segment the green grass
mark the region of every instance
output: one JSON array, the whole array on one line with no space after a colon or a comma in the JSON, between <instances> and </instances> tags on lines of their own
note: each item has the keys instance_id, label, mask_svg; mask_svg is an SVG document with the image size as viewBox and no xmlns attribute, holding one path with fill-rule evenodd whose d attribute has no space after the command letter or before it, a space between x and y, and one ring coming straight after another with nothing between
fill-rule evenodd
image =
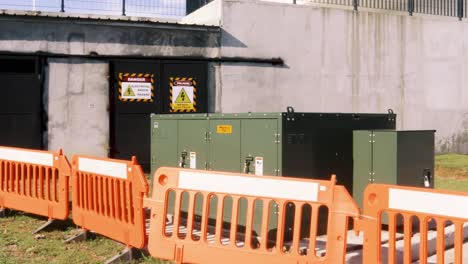
<instances>
[{"instance_id":1,"label":"green grass","mask_svg":"<svg viewBox=\"0 0 468 264\"><path fill-rule=\"evenodd\" d=\"M451 190L464 192L468 192L468 180L452 179L448 178L436 177L435 180L435 188L438 189Z\"/></svg>"},{"instance_id":2,"label":"green grass","mask_svg":"<svg viewBox=\"0 0 468 264\"><path fill-rule=\"evenodd\" d=\"M457 191L468 192L468 155L452 154L445 154L441 155L435 155L435 189L441 189L452 190Z\"/></svg>"},{"instance_id":3,"label":"green grass","mask_svg":"<svg viewBox=\"0 0 468 264\"><path fill-rule=\"evenodd\" d=\"M436 167L450 168L453 169L463 169L467 170L468 168L468 155L454 154L444 154L442 155L436 155L435 158Z\"/></svg>"},{"instance_id":4,"label":"green grass","mask_svg":"<svg viewBox=\"0 0 468 264\"><path fill-rule=\"evenodd\" d=\"M41 237L36 237L30 233L46 221L46 219L17 212L10 212L8 216L0 219L0 264L33 263L46 263L50 264L61 263L102 263L106 260L119 253L125 246L101 236L98 236L94 239L79 243L63 244L64 240L72 236L77 230L71 221L59 221L46 231L40 233ZM435 156L436 167L435 176L435 187L438 189L443 189L468 192L468 155L448 154ZM158 260L151 257L144 257L144 258L134 262L136 264L156 264L171 263L164 261Z\"/></svg>"},{"instance_id":5,"label":"green grass","mask_svg":"<svg viewBox=\"0 0 468 264\"><path fill-rule=\"evenodd\" d=\"M117 254L124 249L123 245L101 236L95 238L84 242L64 244L64 240L72 236L77 230L70 221L62 222L59 221L48 229L40 233L39 236L32 235L31 232L46 221L46 219L17 212L10 212L8 217L0 218L0 263L5 264L26 263L101 263ZM169 263L149 257L146 257L132 263Z\"/></svg>"}]
</instances>

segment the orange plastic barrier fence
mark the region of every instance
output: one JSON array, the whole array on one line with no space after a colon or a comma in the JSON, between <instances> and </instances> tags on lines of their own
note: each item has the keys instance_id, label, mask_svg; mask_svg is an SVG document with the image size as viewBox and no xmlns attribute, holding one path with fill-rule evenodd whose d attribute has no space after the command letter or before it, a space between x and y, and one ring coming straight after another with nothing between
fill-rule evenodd
<instances>
[{"instance_id":1,"label":"orange plastic barrier fence","mask_svg":"<svg viewBox=\"0 0 468 264\"><path fill-rule=\"evenodd\" d=\"M90 230L125 244L130 247L141 248L145 247L146 239L145 214L143 206L143 198L148 194L148 184L140 165L139 166L134 156L131 161L109 159L105 159L83 156L73 156L72 176L73 218L74 222L84 230Z\"/></svg>"},{"instance_id":2,"label":"orange plastic barrier fence","mask_svg":"<svg viewBox=\"0 0 468 264\"><path fill-rule=\"evenodd\" d=\"M181 263L313 263L345 263L348 219L359 215L359 209L349 194L343 186L336 186L334 177L331 181L326 181L247 175L221 172L187 170L175 168L161 168L154 174L152 197L145 200L146 204L151 210L151 214L148 250L152 256ZM326 240L319 240L317 232L321 217L321 208L328 208L328 222ZM327 254L323 256L319 250L321 246ZM173 215L172 221L168 215Z\"/></svg>"},{"instance_id":3,"label":"orange plastic barrier fence","mask_svg":"<svg viewBox=\"0 0 468 264\"><path fill-rule=\"evenodd\" d=\"M468 194L457 192L377 184L371 184L366 189L364 195L363 217L358 223L357 229L364 232L363 263L402 263L401 258L397 259L396 236L396 230L403 224L403 263L413 263L412 253L418 254L419 263L423 264L427 263L429 229L435 229L436 238L437 264L444 264L445 242L445 229L447 224L453 223L455 228L454 239L455 263L462 263L463 230L464 224L468 219ZM382 221L386 218L388 222L389 241L386 249L388 256L388 260L383 257L384 250L381 242ZM414 231L419 232L419 249L413 252L412 240Z\"/></svg>"},{"instance_id":4,"label":"orange plastic barrier fence","mask_svg":"<svg viewBox=\"0 0 468 264\"><path fill-rule=\"evenodd\" d=\"M52 219L64 220L68 217L69 213L68 199L69 191L68 183L71 170L68 162L61 150L56 153L52 152L14 148L0 147L0 209L5 208L13 209L48 217Z\"/></svg>"}]
</instances>

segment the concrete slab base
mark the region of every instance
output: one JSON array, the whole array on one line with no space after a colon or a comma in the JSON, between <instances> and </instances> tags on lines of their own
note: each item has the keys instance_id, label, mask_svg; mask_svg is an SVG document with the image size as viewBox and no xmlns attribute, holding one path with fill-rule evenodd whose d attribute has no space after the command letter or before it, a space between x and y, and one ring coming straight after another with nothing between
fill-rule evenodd
<instances>
[{"instance_id":1,"label":"concrete slab base","mask_svg":"<svg viewBox=\"0 0 468 264\"><path fill-rule=\"evenodd\" d=\"M427 241L428 256L436 255L437 232L433 230L428 232L427 237L428 243ZM420 242L420 234L414 234L411 240L412 248L411 256L412 258L412 262L417 263L420 258L419 254ZM349 250L346 256L346 263L351 264L362 264L362 249L358 250L350 251ZM445 228L445 248L448 249L453 248L454 242L454 236L455 226L451 225ZM395 244L396 248L396 263L403 263L404 251L404 240L400 239L399 241L398 238ZM388 257L388 251L389 245L387 240L382 246L382 260L385 264ZM466 240L468 237L468 224L465 224L463 230L463 235ZM397 234L401 237L403 234ZM468 252L466 254L468 257Z\"/></svg>"}]
</instances>

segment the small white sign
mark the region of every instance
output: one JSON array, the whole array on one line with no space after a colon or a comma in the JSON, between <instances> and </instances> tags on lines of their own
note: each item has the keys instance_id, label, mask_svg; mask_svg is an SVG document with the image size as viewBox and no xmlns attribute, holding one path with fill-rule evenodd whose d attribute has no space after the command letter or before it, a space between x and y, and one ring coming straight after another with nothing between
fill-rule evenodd
<instances>
[{"instance_id":1,"label":"small white sign","mask_svg":"<svg viewBox=\"0 0 468 264\"><path fill-rule=\"evenodd\" d=\"M147 82L122 82L122 90L121 95L122 99L152 99L151 92L152 87L151 83Z\"/></svg>"},{"instance_id":2,"label":"small white sign","mask_svg":"<svg viewBox=\"0 0 468 264\"><path fill-rule=\"evenodd\" d=\"M190 152L190 168L192 169L196 169L196 152Z\"/></svg>"},{"instance_id":3,"label":"small white sign","mask_svg":"<svg viewBox=\"0 0 468 264\"><path fill-rule=\"evenodd\" d=\"M255 157L255 175L262 176L263 174L263 157Z\"/></svg>"}]
</instances>

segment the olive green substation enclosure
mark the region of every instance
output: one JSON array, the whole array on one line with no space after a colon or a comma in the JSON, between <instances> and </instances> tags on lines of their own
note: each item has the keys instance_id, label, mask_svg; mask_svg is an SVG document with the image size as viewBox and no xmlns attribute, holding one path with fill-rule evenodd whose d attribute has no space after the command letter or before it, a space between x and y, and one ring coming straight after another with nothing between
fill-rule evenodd
<instances>
[{"instance_id":1,"label":"olive green substation enclosure","mask_svg":"<svg viewBox=\"0 0 468 264\"><path fill-rule=\"evenodd\" d=\"M151 115L151 168L153 176L156 169L163 166L172 166L202 170L213 170L261 175L308 178L313 179L330 180L332 173L337 175L338 184L344 185L351 194L353 187L353 131L359 129L395 129L396 115L392 112L381 114L321 113L295 113L291 107L287 112L269 113L191 114ZM277 223L277 208L276 204L264 205L258 202L255 206L253 230L259 233L263 207L270 206L270 230L275 230ZM290 237L294 220L294 210L301 210L287 207L285 237ZM302 237L309 234L310 211L304 207L301 232ZM242 226L246 219L245 211L246 203L241 201L238 223ZM326 226L326 212L319 215L319 233L324 233ZM225 201L225 219L229 219L231 201ZM210 218L215 218L216 202L210 204ZM199 215L201 211L197 209L195 214Z\"/></svg>"},{"instance_id":2,"label":"olive green substation enclosure","mask_svg":"<svg viewBox=\"0 0 468 264\"><path fill-rule=\"evenodd\" d=\"M361 131L354 131L353 138L353 176L354 180L353 189L353 197L360 207L362 206L364 189L370 183L390 184L407 186L433 188L434 186L434 130L416 131L363 130Z\"/></svg>"},{"instance_id":3,"label":"olive green substation enclosure","mask_svg":"<svg viewBox=\"0 0 468 264\"><path fill-rule=\"evenodd\" d=\"M161 166L175 166L185 168L247 173L259 175L280 175L281 165L280 161L281 149L279 129L282 122L281 113L252 114L201 114L151 115L152 129L151 138L152 173Z\"/></svg>"},{"instance_id":4,"label":"olive green substation enclosure","mask_svg":"<svg viewBox=\"0 0 468 264\"><path fill-rule=\"evenodd\" d=\"M395 129L396 115L391 112L387 114L313 113L296 113L290 108L288 112L268 113L197 114L179 114L151 115L151 175L158 168L162 166L173 166L185 168L245 173L259 175L297 177L315 179L329 180L332 174L337 174L338 184L344 185L351 194L353 190L353 130L368 130Z\"/></svg>"}]
</instances>

